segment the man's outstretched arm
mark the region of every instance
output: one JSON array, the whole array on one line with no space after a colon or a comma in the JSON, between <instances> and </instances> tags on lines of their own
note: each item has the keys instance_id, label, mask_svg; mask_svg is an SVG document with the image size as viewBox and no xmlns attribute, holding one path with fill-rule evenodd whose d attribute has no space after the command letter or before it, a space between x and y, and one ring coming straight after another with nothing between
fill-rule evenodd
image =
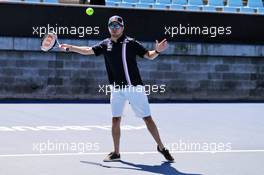
<instances>
[{"instance_id":1,"label":"man's outstretched arm","mask_svg":"<svg viewBox=\"0 0 264 175\"><path fill-rule=\"evenodd\" d=\"M156 58L159 54L160 53L167 49L168 45L167 41L168 40L164 39L159 43L156 39L156 43L155 50L148 51L144 56L146 58L152 60Z\"/></svg>"},{"instance_id":2,"label":"man's outstretched arm","mask_svg":"<svg viewBox=\"0 0 264 175\"><path fill-rule=\"evenodd\" d=\"M84 55L91 55L95 54L92 48L93 47L82 46L78 46L66 44L61 44L60 47L62 50L66 51L66 48L69 52L73 52L78 53Z\"/></svg>"}]
</instances>

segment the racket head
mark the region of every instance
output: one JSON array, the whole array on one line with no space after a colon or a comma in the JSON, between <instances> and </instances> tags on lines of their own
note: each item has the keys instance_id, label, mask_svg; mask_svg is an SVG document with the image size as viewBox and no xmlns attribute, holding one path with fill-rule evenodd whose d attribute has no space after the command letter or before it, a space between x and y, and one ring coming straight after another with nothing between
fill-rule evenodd
<instances>
[{"instance_id":1,"label":"racket head","mask_svg":"<svg viewBox=\"0 0 264 175\"><path fill-rule=\"evenodd\" d=\"M57 37L56 33L52 32L48 32L50 33L45 34L43 38L42 37L41 46L41 50L46 52L51 50L57 43Z\"/></svg>"}]
</instances>

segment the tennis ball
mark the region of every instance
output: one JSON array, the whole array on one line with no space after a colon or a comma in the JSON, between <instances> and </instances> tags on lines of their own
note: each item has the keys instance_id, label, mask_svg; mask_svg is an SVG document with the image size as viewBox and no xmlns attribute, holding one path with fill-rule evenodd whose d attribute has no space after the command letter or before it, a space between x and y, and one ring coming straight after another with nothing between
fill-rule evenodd
<instances>
[{"instance_id":1,"label":"tennis ball","mask_svg":"<svg viewBox=\"0 0 264 175\"><path fill-rule=\"evenodd\" d=\"M92 7L91 9L90 7L86 9L86 14L89 16L93 15L94 11Z\"/></svg>"}]
</instances>

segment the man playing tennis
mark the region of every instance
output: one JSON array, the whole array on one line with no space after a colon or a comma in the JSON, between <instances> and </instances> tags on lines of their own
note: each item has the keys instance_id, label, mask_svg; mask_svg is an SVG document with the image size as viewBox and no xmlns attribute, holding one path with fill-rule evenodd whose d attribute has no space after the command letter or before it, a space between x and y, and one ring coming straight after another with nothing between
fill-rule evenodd
<instances>
[{"instance_id":1,"label":"man playing tennis","mask_svg":"<svg viewBox=\"0 0 264 175\"><path fill-rule=\"evenodd\" d=\"M114 151L109 154L103 161L115 161L120 159L119 145L120 141L120 124L126 102L128 100L137 117L142 118L146 124L149 131L157 143L157 151L161 153L168 161L173 161L174 159L169 152L164 146L160 138L156 125L151 116L148 100L144 90L142 91L138 90L138 88L144 88L137 65L136 58L137 55L152 60L158 56L160 52L163 52L168 46L166 39L160 42L156 41L156 46L155 50L148 51L137 41L129 37L124 34L124 24L123 19L119 16L112 16L109 20L108 27L111 37L106 39L92 47L82 47L65 44L60 45L61 48L67 51L79 53L85 55L104 55L105 63L109 81L112 86L112 89L110 101L112 110L112 133L114 145Z\"/></svg>"}]
</instances>

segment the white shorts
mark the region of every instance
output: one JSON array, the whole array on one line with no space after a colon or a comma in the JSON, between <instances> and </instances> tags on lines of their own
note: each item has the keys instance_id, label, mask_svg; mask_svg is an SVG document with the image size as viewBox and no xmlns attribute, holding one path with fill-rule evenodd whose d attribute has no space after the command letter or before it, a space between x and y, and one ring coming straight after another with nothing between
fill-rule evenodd
<instances>
[{"instance_id":1,"label":"white shorts","mask_svg":"<svg viewBox=\"0 0 264 175\"><path fill-rule=\"evenodd\" d=\"M146 94L144 90L144 86L139 85L137 86L130 86L126 88L121 89L111 88L111 95L110 100L112 112L112 116L115 117L121 117L123 114L125 106L127 101L129 102L134 112L137 117L142 118L147 117L151 115L150 110L148 99Z\"/></svg>"}]
</instances>

